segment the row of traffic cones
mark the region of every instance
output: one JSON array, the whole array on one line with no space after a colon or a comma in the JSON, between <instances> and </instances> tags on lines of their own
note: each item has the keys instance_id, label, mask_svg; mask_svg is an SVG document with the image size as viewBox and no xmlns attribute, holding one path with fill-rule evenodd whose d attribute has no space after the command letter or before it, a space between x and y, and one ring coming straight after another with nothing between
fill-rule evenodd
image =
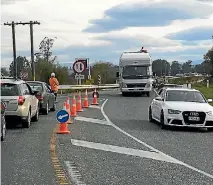
<instances>
[{"instance_id":1,"label":"row of traffic cones","mask_svg":"<svg viewBox=\"0 0 213 185\"><path fill-rule=\"evenodd\" d=\"M83 103L83 107L81 101L81 93L79 90L77 101L76 103L75 93L73 94L72 105L70 105L70 99L68 96L67 99L64 103L63 108L63 109L67 111L69 115L69 117L68 121L64 123L60 123L59 126L59 131L58 129L57 134L68 134L71 132L68 129L68 124L72 124L73 122L71 118L74 117L78 117L77 112L83 112L83 108L89 108L88 94L86 89ZM90 105L99 105L97 96L96 89L95 90L95 91L92 104Z\"/></svg>"}]
</instances>

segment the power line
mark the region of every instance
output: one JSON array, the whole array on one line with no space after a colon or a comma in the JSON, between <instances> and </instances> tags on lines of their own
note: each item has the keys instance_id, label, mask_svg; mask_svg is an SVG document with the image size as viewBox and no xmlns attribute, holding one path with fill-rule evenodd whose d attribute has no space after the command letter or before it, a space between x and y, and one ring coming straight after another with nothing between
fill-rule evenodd
<instances>
[{"instance_id":1,"label":"power line","mask_svg":"<svg viewBox=\"0 0 213 185\"><path fill-rule=\"evenodd\" d=\"M40 22L36 21L24 22L16 22L12 21L11 23L4 23L5 26L11 26L12 28L12 32L13 48L13 58L14 74L16 79L17 77L17 70L16 53L16 43L15 30L15 26L18 25L30 25L30 32L31 48L31 56L32 68L33 78L35 82L35 67L34 56L34 52L33 35L33 25L38 24L36 25L40 25Z\"/></svg>"}]
</instances>

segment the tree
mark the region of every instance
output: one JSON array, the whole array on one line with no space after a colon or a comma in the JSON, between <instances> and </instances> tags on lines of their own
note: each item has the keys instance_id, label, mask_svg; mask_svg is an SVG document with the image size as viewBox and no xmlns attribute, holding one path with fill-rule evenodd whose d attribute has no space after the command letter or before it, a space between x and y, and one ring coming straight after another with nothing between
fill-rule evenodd
<instances>
[{"instance_id":1,"label":"tree","mask_svg":"<svg viewBox=\"0 0 213 185\"><path fill-rule=\"evenodd\" d=\"M52 55L51 48L52 48L54 43L54 39L52 38L45 37L41 42L39 46L39 53L36 54L37 59L38 58L41 58L47 61L48 62L52 63L56 60L56 56L53 57Z\"/></svg>"},{"instance_id":2,"label":"tree","mask_svg":"<svg viewBox=\"0 0 213 185\"><path fill-rule=\"evenodd\" d=\"M116 74L117 68L112 63L108 62L98 61L100 62L95 62L92 67L91 70L93 80L94 78L94 83L97 84L98 84L98 75L101 75L101 82L102 84L106 84L115 83L116 81Z\"/></svg>"},{"instance_id":3,"label":"tree","mask_svg":"<svg viewBox=\"0 0 213 185\"><path fill-rule=\"evenodd\" d=\"M180 74L182 69L182 65L177 61L173 61L171 65L171 75L173 75Z\"/></svg>"},{"instance_id":4,"label":"tree","mask_svg":"<svg viewBox=\"0 0 213 185\"><path fill-rule=\"evenodd\" d=\"M7 69L2 67L1 70L1 75L4 76L9 76L9 73Z\"/></svg>"},{"instance_id":5,"label":"tree","mask_svg":"<svg viewBox=\"0 0 213 185\"><path fill-rule=\"evenodd\" d=\"M190 60L186 61L188 62L183 63L182 68L182 72L184 73L188 73L192 72L192 61Z\"/></svg>"},{"instance_id":6,"label":"tree","mask_svg":"<svg viewBox=\"0 0 213 185\"><path fill-rule=\"evenodd\" d=\"M168 63L166 60L158 59L156 60L154 60L152 65L153 69L153 72L155 72L157 76L169 75L170 67L169 61Z\"/></svg>"},{"instance_id":7,"label":"tree","mask_svg":"<svg viewBox=\"0 0 213 185\"><path fill-rule=\"evenodd\" d=\"M28 72L28 71L30 68L30 63L26 58L26 57L19 56L16 58L17 66L17 77L20 77L21 72ZM16 75L14 73L14 62L11 62L9 69L11 77L12 76Z\"/></svg>"},{"instance_id":8,"label":"tree","mask_svg":"<svg viewBox=\"0 0 213 185\"><path fill-rule=\"evenodd\" d=\"M204 58L205 62L211 66L211 73L213 76L213 47L209 50L208 51L204 56Z\"/></svg>"}]
</instances>

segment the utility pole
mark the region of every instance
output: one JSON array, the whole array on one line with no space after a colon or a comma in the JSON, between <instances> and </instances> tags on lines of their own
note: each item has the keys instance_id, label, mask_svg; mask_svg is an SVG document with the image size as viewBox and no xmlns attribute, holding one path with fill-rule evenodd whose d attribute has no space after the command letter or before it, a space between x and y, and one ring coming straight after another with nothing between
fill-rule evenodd
<instances>
[{"instance_id":1,"label":"utility pole","mask_svg":"<svg viewBox=\"0 0 213 185\"><path fill-rule=\"evenodd\" d=\"M5 25L13 27L12 28L12 36L13 50L13 73L15 78L17 79L17 69L16 54L16 45L15 30L15 24L13 20L12 23L7 23L9 22L3 24Z\"/></svg>"},{"instance_id":2,"label":"utility pole","mask_svg":"<svg viewBox=\"0 0 213 185\"><path fill-rule=\"evenodd\" d=\"M31 48L31 57L32 69L33 79L35 82L35 68L34 55L34 51L33 36L33 25L35 24L40 25L40 22L36 21L24 22L18 22L14 23L14 21L11 23L4 23L4 25L7 25L12 26L13 40L13 54L15 59L14 59L16 75L17 78L17 69L16 54L15 38L15 25L30 25L30 32Z\"/></svg>"}]
</instances>

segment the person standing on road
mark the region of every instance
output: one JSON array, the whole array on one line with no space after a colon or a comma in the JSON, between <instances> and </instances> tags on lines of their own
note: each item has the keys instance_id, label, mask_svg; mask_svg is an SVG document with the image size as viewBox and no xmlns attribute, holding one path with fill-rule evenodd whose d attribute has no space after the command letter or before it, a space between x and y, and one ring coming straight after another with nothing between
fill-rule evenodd
<instances>
[{"instance_id":1,"label":"person standing on road","mask_svg":"<svg viewBox=\"0 0 213 185\"><path fill-rule=\"evenodd\" d=\"M55 78L55 73L51 73L51 78L49 79L49 83L51 87L51 90L54 92L55 98L56 103L57 101L56 102L57 94L59 87L59 83L56 77Z\"/></svg>"}]
</instances>

